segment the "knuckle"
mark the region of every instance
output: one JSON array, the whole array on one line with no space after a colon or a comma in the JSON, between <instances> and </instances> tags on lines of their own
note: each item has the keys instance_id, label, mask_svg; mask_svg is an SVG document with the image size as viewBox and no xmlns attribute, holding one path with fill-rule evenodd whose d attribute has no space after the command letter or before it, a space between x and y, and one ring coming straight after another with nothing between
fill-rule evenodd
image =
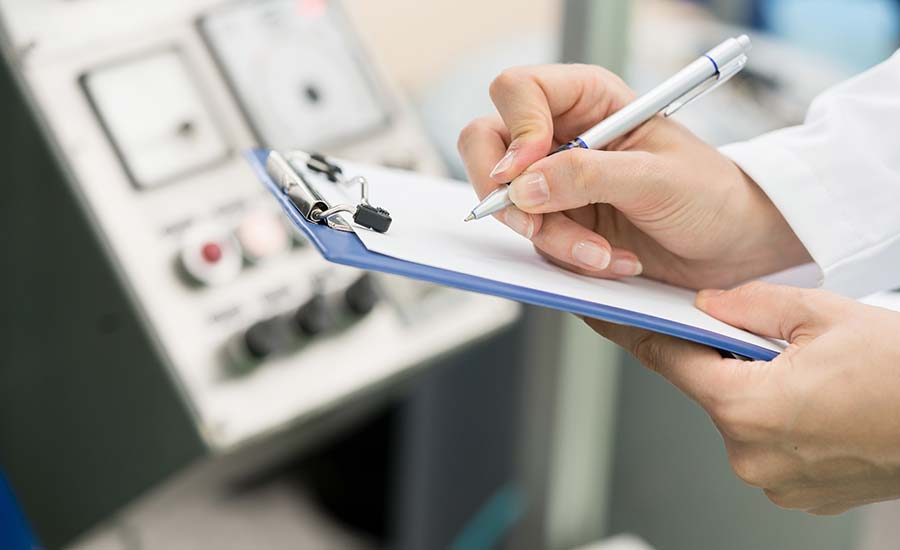
<instances>
[{"instance_id":1,"label":"knuckle","mask_svg":"<svg viewBox=\"0 0 900 550\"><path fill-rule=\"evenodd\" d=\"M809 326L816 310L816 305L817 299L820 295L820 291L807 289L793 288L789 288L785 297L786 301L794 305L790 320L786 316L782 321L781 332L792 340L801 331Z\"/></svg>"},{"instance_id":2,"label":"knuckle","mask_svg":"<svg viewBox=\"0 0 900 550\"><path fill-rule=\"evenodd\" d=\"M593 164L592 159L582 151L579 150L564 156L565 160L563 167L564 172L563 179L572 182L573 190L578 197L589 199L589 202L594 202L594 198L592 192L592 182L596 174L590 165Z\"/></svg>"},{"instance_id":3,"label":"knuckle","mask_svg":"<svg viewBox=\"0 0 900 550\"><path fill-rule=\"evenodd\" d=\"M605 90L611 87L616 88L627 88L627 85L623 79L610 70L597 65L587 64L572 64L577 69L584 72L589 78L591 83L596 86L600 86Z\"/></svg>"},{"instance_id":4,"label":"knuckle","mask_svg":"<svg viewBox=\"0 0 900 550\"><path fill-rule=\"evenodd\" d=\"M789 510L793 509L791 499L789 498L787 493L781 493L773 491L769 489L764 489L763 492L772 504L785 510Z\"/></svg>"},{"instance_id":5,"label":"knuckle","mask_svg":"<svg viewBox=\"0 0 900 550\"><path fill-rule=\"evenodd\" d=\"M764 465L761 461L750 455L738 452L729 457L730 464L734 473L741 481L750 486L762 488L766 486L768 479L766 474Z\"/></svg>"},{"instance_id":6,"label":"knuckle","mask_svg":"<svg viewBox=\"0 0 900 550\"><path fill-rule=\"evenodd\" d=\"M707 409L711 417L721 432L730 439L736 441L748 441L757 430L756 419L748 416L744 407L731 401L722 399L713 399L707 405Z\"/></svg>"},{"instance_id":7,"label":"knuckle","mask_svg":"<svg viewBox=\"0 0 900 550\"><path fill-rule=\"evenodd\" d=\"M552 123L544 118L542 114L538 112L534 112L524 116L522 119L510 123L510 129L513 139L529 136L533 138L545 138L549 141L551 134Z\"/></svg>"},{"instance_id":8,"label":"knuckle","mask_svg":"<svg viewBox=\"0 0 900 550\"><path fill-rule=\"evenodd\" d=\"M733 441L748 443L770 440L774 438L784 437L785 431L785 421L783 412L756 397L709 395L704 405L711 418L723 436Z\"/></svg>"},{"instance_id":9,"label":"knuckle","mask_svg":"<svg viewBox=\"0 0 900 550\"><path fill-rule=\"evenodd\" d=\"M477 140L478 136L484 132L487 124L485 118L479 118L470 122L461 130L457 140L457 149L462 155L467 149L467 147Z\"/></svg>"},{"instance_id":10,"label":"knuckle","mask_svg":"<svg viewBox=\"0 0 900 550\"><path fill-rule=\"evenodd\" d=\"M627 86L624 80L618 75L612 71L603 67L596 65L587 65L595 71L597 79L606 84L611 84L619 86Z\"/></svg>"},{"instance_id":11,"label":"knuckle","mask_svg":"<svg viewBox=\"0 0 900 550\"><path fill-rule=\"evenodd\" d=\"M632 346L632 353L640 362L649 368L654 371L659 372L662 360L662 351L658 343L658 340L654 334L650 333L645 333L637 337Z\"/></svg>"},{"instance_id":12,"label":"knuckle","mask_svg":"<svg viewBox=\"0 0 900 550\"><path fill-rule=\"evenodd\" d=\"M778 492L768 489L764 489L764 493L769 500L775 505L780 508L787 510L799 509L803 508L797 495L795 495L789 492Z\"/></svg>"},{"instance_id":13,"label":"knuckle","mask_svg":"<svg viewBox=\"0 0 900 550\"><path fill-rule=\"evenodd\" d=\"M492 98L501 94L508 90L515 88L517 83L521 81L522 77L522 68L518 67L514 67L512 68L508 68L502 71L494 78L489 87L489 93Z\"/></svg>"}]
</instances>

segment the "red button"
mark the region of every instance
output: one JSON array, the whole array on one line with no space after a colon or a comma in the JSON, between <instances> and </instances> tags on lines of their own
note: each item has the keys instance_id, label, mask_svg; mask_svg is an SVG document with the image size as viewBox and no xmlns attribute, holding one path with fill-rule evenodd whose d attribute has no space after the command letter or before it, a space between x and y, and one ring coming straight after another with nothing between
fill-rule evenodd
<instances>
[{"instance_id":1,"label":"red button","mask_svg":"<svg viewBox=\"0 0 900 550\"><path fill-rule=\"evenodd\" d=\"M222 249L218 244L214 243L206 243L202 248L201 252L202 256L206 262L213 264L218 262L222 257Z\"/></svg>"}]
</instances>

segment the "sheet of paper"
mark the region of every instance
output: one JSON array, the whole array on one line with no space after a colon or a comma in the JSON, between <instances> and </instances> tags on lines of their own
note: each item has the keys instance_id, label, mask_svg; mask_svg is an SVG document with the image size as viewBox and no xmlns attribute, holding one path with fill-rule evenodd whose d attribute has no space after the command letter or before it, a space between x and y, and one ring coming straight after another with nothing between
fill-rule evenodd
<instances>
[{"instance_id":1,"label":"sheet of paper","mask_svg":"<svg viewBox=\"0 0 900 550\"><path fill-rule=\"evenodd\" d=\"M345 176L365 175L370 183L370 203L389 210L394 221L388 233L382 234L356 227L356 233L369 250L400 259L533 289L540 290L641 313L704 329L772 350L781 351L784 344L751 334L723 323L697 310L693 305L695 292L642 278L615 281L598 279L572 273L550 263L536 253L530 242L493 219L464 223L463 219L477 201L470 185L460 182L371 166L359 167L345 161L342 165ZM319 186L319 190L331 204L358 202L359 189L341 189L331 186Z\"/></svg>"}]
</instances>

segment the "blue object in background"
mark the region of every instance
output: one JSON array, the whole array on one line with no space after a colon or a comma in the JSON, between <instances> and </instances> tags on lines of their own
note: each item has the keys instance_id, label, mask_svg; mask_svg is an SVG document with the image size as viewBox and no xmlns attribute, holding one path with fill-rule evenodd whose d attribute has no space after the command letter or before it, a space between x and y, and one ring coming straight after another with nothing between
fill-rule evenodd
<instances>
[{"instance_id":1,"label":"blue object in background","mask_svg":"<svg viewBox=\"0 0 900 550\"><path fill-rule=\"evenodd\" d=\"M820 53L853 70L862 71L886 59L896 50L900 41L900 2L893 0L760 0L757 7L760 26L776 35L800 47Z\"/></svg>"},{"instance_id":2,"label":"blue object in background","mask_svg":"<svg viewBox=\"0 0 900 550\"><path fill-rule=\"evenodd\" d=\"M28 525L17 504L11 489L4 477L0 474L0 550L33 550L41 548L35 541Z\"/></svg>"},{"instance_id":3,"label":"blue object in background","mask_svg":"<svg viewBox=\"0 0 900 550\"><path fill-rule=\"evenodd\" d=\"M496 548L502 539L521 518L525 511L525 498L519 489L511 485L507 485L498 490L476 513L451 545L449 550L479 550Z\"/></svg>"}]
</instances>

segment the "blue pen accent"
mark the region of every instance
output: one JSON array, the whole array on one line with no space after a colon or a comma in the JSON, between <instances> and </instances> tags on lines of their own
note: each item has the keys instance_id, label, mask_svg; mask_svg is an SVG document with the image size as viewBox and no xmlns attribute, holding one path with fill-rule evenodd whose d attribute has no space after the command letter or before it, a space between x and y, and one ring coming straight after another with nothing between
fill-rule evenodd
<instances>
[{"instance_id":1,"label":"blue pen accent","mask_svg":"<svg viewBox=\"0 0 900 550\"><path fill-rule=\"evenodd\" d=\"M586 143L579 137L567 143L562 145L550 153L551 155L565 151L577 148L589 149Z\"/></svg>"},{"instance_id":2,"label":"blue pen accent","mask_svg":"<svg viewBox=\"0 0 900 550\"><path fill-rule=\"evenodd\" d=\"M549 155L553 155L562 152L570 150L576 148L576 146L574 142L569 142L567 143L562 145L557 148L550 153Z\"/></svg>"},{"instance_id":3,"label":"blue pen accent","mask_svg":"<svg viewBox=\"0 0 900 550\"><path fill-rule=\"evenodd\" d=\"M707 55L703 56L710 60L714 67L716 72L717 77L718 77L720 73L720 69L717 63L711 56Z\"/></svg>"}]
</instances>

